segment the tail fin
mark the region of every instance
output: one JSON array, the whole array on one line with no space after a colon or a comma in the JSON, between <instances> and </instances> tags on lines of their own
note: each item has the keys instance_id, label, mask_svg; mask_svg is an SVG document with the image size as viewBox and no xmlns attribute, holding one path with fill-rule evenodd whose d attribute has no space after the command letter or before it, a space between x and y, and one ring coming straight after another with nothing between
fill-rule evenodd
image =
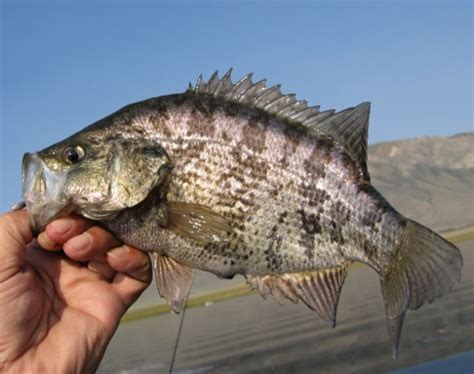
<instances>
[{"instance_id":1,"label":"tail fin","mask_svg":"<svg viewBox=\"0 0 474 374\"><path fill-rule=\"evenodd\" d=\"M426 302L431 302L449 292L460 279L463 262L462 257L458 248L429 229L411 220L407 220L407 227L395 262L381 278L381 286L385 305L389 337L392 343L394 359L398 357L398 349L405 312L408 308L417 309Z\"/></svg>"}]
</instances>

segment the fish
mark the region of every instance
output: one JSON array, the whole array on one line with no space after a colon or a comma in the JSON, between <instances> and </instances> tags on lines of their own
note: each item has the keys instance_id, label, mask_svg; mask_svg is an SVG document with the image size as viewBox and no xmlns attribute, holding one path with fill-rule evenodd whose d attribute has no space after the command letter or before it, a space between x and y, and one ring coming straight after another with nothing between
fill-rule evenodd
<instances>
[{"instance_id":1,"label":"fish","mask_svg":"<svg viewBox=\"0 0 474 374\"><path fill-rule=\"evenodd\" d=\"M370 103L365 102L341 111L321 110L319 106L309 106L305 100L297 100L294 94L282 94L280 85L267 87L265 79L254 83L251 73L233 83L230 70L220 78L216 71L206 83L201 76L182 93L157 97L128 105L65 139L38 152L25 154L22 167L23 197L34 232L40 232L50 220L73 212L96 221L122 241L150 254L159 293L176 313L181 310L193 284L194 268L210 272L221 278L231 278L238 274L243 275L251 288L257 289L264 298L270 294L281 304L286 300L297 304L300 300L331 326L335 326L339 297L350 265L356 262L369 266L379 275L393 357L398 357L403 320L408 309L416 309L445 295L459 282L463 261L459 249L430 229L402 215L372 186L367 163L367 152Z\"/></svg>"}]
</instances>

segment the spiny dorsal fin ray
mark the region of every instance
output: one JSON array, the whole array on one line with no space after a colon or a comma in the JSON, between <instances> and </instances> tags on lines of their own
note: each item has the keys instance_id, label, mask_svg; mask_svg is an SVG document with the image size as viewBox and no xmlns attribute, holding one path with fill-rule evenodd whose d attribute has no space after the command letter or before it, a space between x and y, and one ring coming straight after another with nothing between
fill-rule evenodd
<instances>
[{"instance_id":1,"label":"spiny dorsal fin ray","mask_svg":"<svg viewBox=\"0 0 474 374\"><path fill-rule=\"evenodd\" d=\"M252 289L257 289L264 299L267 295L271 293L279 304L283 304L285 298L295 303L300 299L310 308L318 313L322 320L329 323L331 327L335 327L336 319L337 307L342 286L347 274L347 269L351 262L347 262L340 266L312 272L296 273L291 273L276 275L253 276L249 275L246 276L247 282Z\"/></svg>"},{"instance_id":2,"label":"spiny dorsal fin ray","mask_svg":"<svg viewBox=\"0 0 474 374\"><path fill-rule=\"evenodd\" d=\"M270 114L290 122L297 122L311 129L317 134L322 134L331 138L345 150L358 165L365 180L370 181L369 174L367 170L367 150L368 122L370 110L370 103L363 103L356 107L337 112L330 110L321 113L318 106L309 107L304 100L298 101L293 94L281 94L280 85L267 88L265 79L253 84L252 74L248 74L234 84L231 80L231 68L220 80L216 71L206 84L200 75L194 88L190 85L188 90L200 93L205 93L231 101L238 102L263 110Z\"/></svg>"}]
</instances>

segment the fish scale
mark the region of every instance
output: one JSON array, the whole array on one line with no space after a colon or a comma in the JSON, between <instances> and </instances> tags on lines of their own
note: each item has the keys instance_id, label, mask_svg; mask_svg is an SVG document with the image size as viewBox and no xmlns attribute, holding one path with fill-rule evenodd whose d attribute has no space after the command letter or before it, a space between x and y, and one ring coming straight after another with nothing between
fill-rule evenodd
<instances>
[{"instance_id":1,"label":"fish scale","mask_svg":"<svg viewBox=\"0 0 474 374\"><path fill-rule=\"evenodd\" d=\"M271 293L279 303L302 301L331 326L335 326L338 300L350 264L355 261L368 265L379 274L385 305L389 335L396 358L406 309L413 309L444 295L459 281L463 260L457 248L427 228L399 214L371 185L367 164L367 142L370 105L366 103L337 112L308 106L306 101L281 93L279 85L267 88L264 79L254 84L250 74L233 84L230 70L220 79L216 72L207 83L201 78L184 93L154 98L127 106L66 139L37 153L24 155L24 199L35 230L39 231L52 219L72 211L99 222L124 242L150 253L160 294L175 312L180 311L193 283L194 267L228 278L241 273L264 297Z\"/></svg>"},{"instance_id":2,"label":"fish scale","mask_svg":"<svg viewBox=\"0 0 474 374\"><path fill-rule=\"evenodd\" d=\"M231 181L234 176L244 181L237 193L233 193L232 189L228 190L231 196L237 195L241 198L232 199L232 203L241 203L237 206L242 208L242 216L238 209L230 218L232 227L238 227L247 219L251 219L245 226L245 230L239 230L248 239L238 244L244 248L268 248L271 244L271 230L277 224L284 230L283 223L279 224L269 217L280 217L273 212L278 205L290 210L287 226L291 228L300 226L298 209L308 209L308 215L313 214L317 211L317 207L313 210L309 210L310 200L305 204L303 199L299 204L300 195L296 193L274 196L272 192L277 188L286 184L288 176L281 172L281 168L274 168L267 172L266 178L259 181L257 191L251 188L257 178L252 174L259 171L249 167L241 168L241 163L232 156L233 152L229 152L230 156L227 163L225 153L220 152L219 160L223 160L224 170L214 169L217 175L226 175ZM171 179L169 200L177 200L197 203L204 205L212 204L214 210L226 217L226 209L221 210L221 202L214 197L221 191L220 183L213 183L211 175L209 182L204 178L199 181L206 184L206 188L202 188L195 180L194 175L199 172L201 165L197 162L192 164L193 167L182 167L179 163L175 166ZM329 267L335 263L310 263L304 269L302 264L294 263L285 268L271 270L275 272L284 273L290 269L294 271L307 270L317 267ZM303 253L302 249L297 244L298 240L295 236L284 235L285 252ZM188 160L187 154L181 154L177 146L172 152L176 160ZM184 262L188 262L186 258L179 258L171 249L162 251ZM248 199L243 199L246 193L254 193L254 203ZM247 264L246 268L247 272L258 273L262 268L253 269ZM237 247L233 252L239 256L244 256L244 250L239 251ZM213 154L212 146L207 146L206 155ZM256 226L260 229L258 235L252 235L252 231ZM203 259L203 263L198 264L199 267L205 267L208 259ZM267 268L268 260L262 266L258 261L255 265ZM222 247L216 248L216 254L221 253ZM233 273L232 268L221 273ZM193 248L186 252L191 255ZM241 266L235 259L236 267ZM152 242L161 243L156 240L149 240ZM143 242L136 245L143 247ZM204 160L212 164L212 160ZM318 259L322 256L313 256ZM311 191L311 186L306 187ZM253 203L248 205L248 201ZM237 154L241 157L241 153ZM178 191L175 195L174 191ZM300 259L300 263L304 260Z\"/></svg>"}]
</instances>

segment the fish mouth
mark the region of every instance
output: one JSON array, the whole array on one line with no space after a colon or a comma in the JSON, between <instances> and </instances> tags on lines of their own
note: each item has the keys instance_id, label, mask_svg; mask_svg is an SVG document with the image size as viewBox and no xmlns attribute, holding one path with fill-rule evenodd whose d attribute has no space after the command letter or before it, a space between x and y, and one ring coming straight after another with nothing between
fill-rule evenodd
<instances>
[{"instance_id":1,"label":"fish mouth","mask_svg":"<svg viewBox=\"0 0 474 374\"><path fill-rule=\"evenodd\" d=\"M22 174L23 198L29 215L31 228L34 235L39 234L48 223L59 216L65 215L72 211L69 203L61 195L61 191L65 181L66 177L65 173L51 170L45 163L37 153L26 153L23 158L22 165Z\"/></svg>"}]
</instances>

